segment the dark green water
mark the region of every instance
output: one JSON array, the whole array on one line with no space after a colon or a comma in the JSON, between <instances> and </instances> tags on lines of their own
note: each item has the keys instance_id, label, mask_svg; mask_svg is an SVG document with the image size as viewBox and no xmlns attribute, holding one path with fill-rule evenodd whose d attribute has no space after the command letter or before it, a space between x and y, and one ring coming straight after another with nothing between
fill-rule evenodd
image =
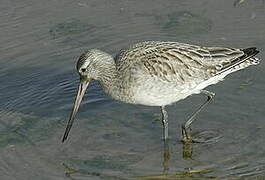
<instances>
[{"instance_id":1,"label":"dark green water","mask_svg":"<svg viewBox=\"0 0 265 180\"><path fill-rule=\"evenodd\" d=\"M161 137L162 133L159 108L125 104L114 101L105 96L97 83L92 83L88 90L68 140L62 145L61 139L71 110L78 84L79 77L75 71L75 63L81 52L90 48L100 48L114 55L121 49L133 43L145 40L166 40L197 44L207 46L250 47L255 46L261 51L259 57L265 60L265 3L261 0L230 1L204 0L167 0L163 1L93 0L59 0L37 1L1 0L0 5L0 113L0 180L48 180L73 179L77 180L118 179L205 179L251 179L256 178L265 179L265 79L265 63L230 75L226 80L208 88L216 94L215 101L201 113L193 125L193 130L216 130L223 136L218 142L209 144L195 144L190 147L184 147L180 142L180 126L199 105L204 101L205 97L197 95L168 107L170 128L170 140L168 147L164 147Z\"/></svg>"}]
</instances>

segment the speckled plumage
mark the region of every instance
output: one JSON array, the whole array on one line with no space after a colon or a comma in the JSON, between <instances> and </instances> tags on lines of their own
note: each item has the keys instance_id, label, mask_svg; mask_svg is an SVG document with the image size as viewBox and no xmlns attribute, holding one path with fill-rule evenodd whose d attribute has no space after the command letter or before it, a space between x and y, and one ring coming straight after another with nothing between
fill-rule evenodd
<instances>
[{"instance_id":1,"label":"speckled plumage","mask_svg":"<svg viewBox=\"0 0 265 180\"><path fill-rule=\"evenodd\" d=\"M90 54L97 56L101 56L102 60L95 68L102 68L101 77L93 79L99 80L106 93L116 99L127 103L140 104L154 106L159 106L171 104L192 94L201 92L200 90L223 79L224 76L232 72L256 63L251 59L245 60L258 52L255 49L249 50L251 54L247 55L245 50L232 48L210 47L203 47L174 42L161 42L151 41L136 44L121 52L116 56L114 60L104 52L99 50L90 50L81 56L77 64L85 64L83 59ZM203 84L213 77L217 77L214 81ZM242 60L244 61L236 67L234 65ZM231 67L235 67L234 69L228 69Z\"/></svg>"},{"instance_id":2,"label":"speckled plumage","mask_svg":"<svg viewBox=\"0 0 265 180\"><path fill-rule=\"evenodd\" d=\"M235 71L245 68L249 66L258 64L260 60L254 57L258 52L256 48L238 49L234 48L212 47L205 47L174 42L147 41L135 44L127 49L123 50L114 58L109 54L97 49L92 49L85 52L81 55L77 63L77 70L80 75L81 80L75 104L64 136L63 141L67 138L69 132L75 115L78 109L87 86L91 80L98 80L105 92L113 98L127 103L148 105L149 106L161 106L163 116L164 136L166 140L168 135L167 130L167 115L165 110L165 106L171 104L187 97L193 94L200 93L205 93L211 100L214 94L203 89L208 86L216 83L222 80L227 75ZM195 116L208 102L204 103L185 124L182 128L184 133L184 139L190 139L189 127Z\"/></svg>"}]
</instances>

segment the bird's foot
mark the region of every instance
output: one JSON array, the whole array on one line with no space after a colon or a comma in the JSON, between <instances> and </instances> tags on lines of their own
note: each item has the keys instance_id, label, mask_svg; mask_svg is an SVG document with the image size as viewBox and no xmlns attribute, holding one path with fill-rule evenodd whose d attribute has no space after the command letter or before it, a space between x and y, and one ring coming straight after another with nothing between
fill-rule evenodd
<instances>
[{"instance_id":1,"label":"bird's foot","mask_svg":"<svg viewBox=\"0 0 265 180\"><path fill-rule=\"evenodd\" d=\"M191 132L191 128L190 127L186 128L185 125L182 125L182 142L185 144L190 143L194 143L192 137Z\"/></svg>"}]
</instances>

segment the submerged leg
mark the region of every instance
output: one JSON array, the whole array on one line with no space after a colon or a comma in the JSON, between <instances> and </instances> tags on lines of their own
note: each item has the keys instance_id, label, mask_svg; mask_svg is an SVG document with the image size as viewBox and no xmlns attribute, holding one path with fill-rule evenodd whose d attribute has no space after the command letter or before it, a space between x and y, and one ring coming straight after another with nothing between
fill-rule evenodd
<instances>
[{"instance_id":1,"label":"submerged leg","mask_svg":"<svg viewBox=\"0 0 265 180\"><path fill-rule=\"evenodd\" d=\"M167 138L165 141L164 139L164 145L163 160L163 169L164 167L163 173L166 174L168 173L169 169L170 154L169 141Z\"/></svg>"},{"instance_id":2,"label":"submerged leg","mask_svg":"<svg viewBox=\"0 0 265 180\"><path fill-rule=\"evenodd\" d=\"M190 127L192 123L195 119L196 116L200 113L202 109L212 101L215 94L215 93L205 90L201 90L201 93L207 95L208 97L206 101L206 102L203 103L191 116L186 122L186 123L182 125L182 140L184 143L187 142L193 142L192 140L191 133L191 129Z\"/></svg>"},{"instance_id":3,"label":"submerged leg","mask_svg":"<svg viewBox=\"0 0 265 180\"><path fill-rule=\"evenodd\" d=\"M166 140L168 139L168 115L166 109L165 111L165 106L161 106L162 119L163 131L163 139Z\"/></svg>"}]
</instances>

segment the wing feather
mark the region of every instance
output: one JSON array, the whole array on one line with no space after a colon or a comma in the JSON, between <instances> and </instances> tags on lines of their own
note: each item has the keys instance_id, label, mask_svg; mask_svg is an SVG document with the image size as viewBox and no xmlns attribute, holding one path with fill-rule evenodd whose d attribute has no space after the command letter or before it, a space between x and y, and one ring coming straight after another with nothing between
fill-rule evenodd
<instances>
[{"instance_id":1,"label":"wing feather","mask_svg":"<svg viewBox=\"0 0 265 180\"><path fill-rule=\"evenodd\" d=\"M207 79L214 76L245 60L253 56L258 52L253 49L241 49L217 47L204 47L174 42L168 42L150 41L136 44L127 50L124 50L115 57L117 67L119 71L128 71L132 68L140 68L142 73L160 78L164 80L169 80L175 79L184 82L188 80L192 80L196 78Z\"/></svg>"}]
</instances>

